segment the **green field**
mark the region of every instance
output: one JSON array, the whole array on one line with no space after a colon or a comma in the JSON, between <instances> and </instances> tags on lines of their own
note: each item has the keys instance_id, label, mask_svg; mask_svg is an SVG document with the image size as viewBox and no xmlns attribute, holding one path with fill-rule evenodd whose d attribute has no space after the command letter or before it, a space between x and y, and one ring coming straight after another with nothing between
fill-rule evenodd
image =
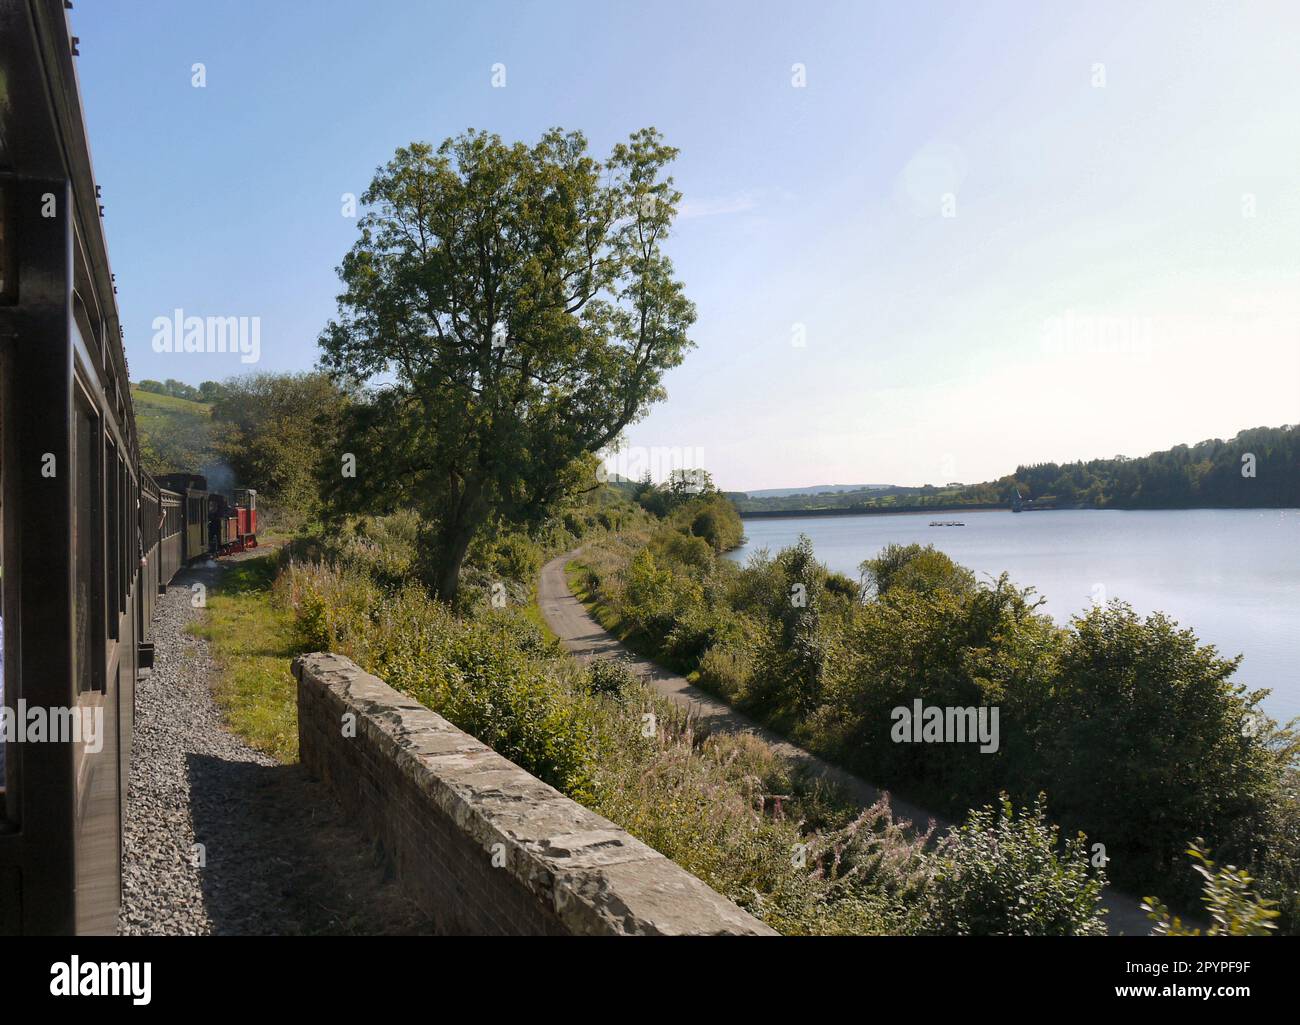
<instances>
[{"instance_id":1,"label":"green field","mask_svg":"<svg viewBox=\"0 0 1300 1025\"><path fill-rule=\"evenodd\" d=\"M222 462L215 449L210 404L203 403L140 390L132 385L131 394L141 440L142 460L147 471L156 474L180 471L203 473L210 466Z\"/></svg>"}]
</instances>

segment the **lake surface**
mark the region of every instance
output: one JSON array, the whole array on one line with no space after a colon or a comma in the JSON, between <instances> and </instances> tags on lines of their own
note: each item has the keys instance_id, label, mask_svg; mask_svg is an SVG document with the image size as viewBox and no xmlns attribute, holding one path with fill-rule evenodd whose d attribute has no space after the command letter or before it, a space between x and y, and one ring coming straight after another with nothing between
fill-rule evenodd
<instances>
[{"instance_id":1,"label":"lake surface","mask_svg":"<svg viewBox=\"0 0 1300 1025\"><path fill-rule=\"evenodd\" d=\"M1140 614L1161 610L1227 655L1245 655L1235 679L1253 688L1271 688L1262 708L1283 721L1300 714L1300 510L1245 510L1114 511L1110 510L1043 511L1020 514L998 511L745 519L746 545L729 556L741 561L759 547L775 552L796 542L801 533L812 539L817 559L857 580L859 564L890 542L932 544L984 579L1006 570L1017 585L1034 587L1047 601L1043 609L1061 623L1090 606L1094 595L1129 602ZM963 527L929 527L933 520L960 520Z\"/></svg>"}]
</instances>

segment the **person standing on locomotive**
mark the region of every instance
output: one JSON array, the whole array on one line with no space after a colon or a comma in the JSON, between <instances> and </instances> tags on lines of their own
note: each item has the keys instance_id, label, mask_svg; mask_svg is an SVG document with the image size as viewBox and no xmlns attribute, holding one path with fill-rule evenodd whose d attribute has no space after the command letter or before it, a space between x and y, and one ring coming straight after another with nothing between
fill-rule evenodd
<instances>
[{"instance_id":1,"label":"person standing on locomotive","mask_svg":"<svg viewBox=\"0 0 1300 1025\"><path fill-rule=\"evenodd\" d=\"M221 547L220 528L220 497L214 493L209 496L208 509L208 527L209 543L208 548L210 555L214 557L220 554Z\"/></svg>"}]
</instances>

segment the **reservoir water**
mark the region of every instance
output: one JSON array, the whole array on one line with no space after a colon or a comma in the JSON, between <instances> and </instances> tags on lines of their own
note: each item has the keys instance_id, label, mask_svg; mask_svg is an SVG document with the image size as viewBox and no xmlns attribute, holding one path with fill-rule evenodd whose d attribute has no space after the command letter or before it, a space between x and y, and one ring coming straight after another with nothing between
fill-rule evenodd
<instances>
[{"instance_id":1,"label":"reservoir water","mask_svg":"<svg viewBox=\"0 0 1300 1025\"><path fill-rule=\"evenodd\" d=\"M1246 656L1234 679L1253 688L1271 688L1262 708L1283 722L1300 714L1300 509L1142 511L1077 510L1029 512L990 511L745 519L747 543L729 556L742 562L759 547L775 552L796 542L801 533L812 539L817 559L857 580L859 564L890 542L933 544L985 580L1006 570L1018 586L1034 586L1047 601L1043 609L1061 624L1099 598L1125 600L1140 613L1162 611L1224 654ZM930 527L932 521L961 521L965 526Z\"/></svg>"}]
</instances>

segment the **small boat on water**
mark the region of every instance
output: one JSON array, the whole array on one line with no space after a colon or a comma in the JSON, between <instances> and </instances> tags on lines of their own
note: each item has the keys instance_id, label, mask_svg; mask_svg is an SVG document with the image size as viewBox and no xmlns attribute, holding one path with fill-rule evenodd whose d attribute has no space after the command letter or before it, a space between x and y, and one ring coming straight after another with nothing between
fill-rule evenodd
<instances>
[{"instance_id":1,"label":"small boat on water","mask_svg":"<svg viewBox=\"0 0 1300 1025\"><path fill-rule=\"evenodd\" d=\"M965 526L964 522L960 521L931 521L929 526L934 527L956 527Z\"/></svg>"}]
</instances>

